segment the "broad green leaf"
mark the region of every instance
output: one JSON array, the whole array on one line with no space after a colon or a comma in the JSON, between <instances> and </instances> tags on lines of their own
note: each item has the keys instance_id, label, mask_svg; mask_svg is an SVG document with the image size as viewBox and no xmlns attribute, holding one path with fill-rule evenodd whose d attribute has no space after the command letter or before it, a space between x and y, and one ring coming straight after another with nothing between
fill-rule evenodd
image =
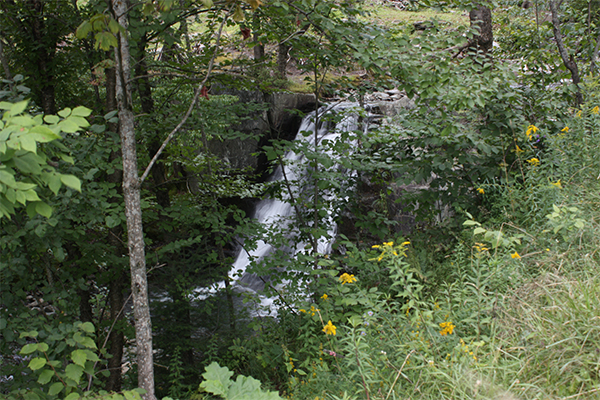
<instances>
[{"instance_id":1,"label":"broad green leaf","mask_svg":"<svg viewBox=\"0 0 600 400\"><path fill-rule=\"evenodd\" d=\"M86 117L90 115L92 111L92 110L82 106L79 106L72 110L71 115L73 116L82 117Z\"/></svg>"},{"instance_id":2,"label":"broad green leaf","mask_svg":"<svg viewBox=\"0 0 600 400\"><path fill-rule=\"evenodd\" d=\"M79 39L84 39L93 29L92 24L87 20L86 20L80 24L76 31L76 37Z\"/></svg>"},{"instance_id":3,"label":"broad green leaf","mask_svg":"<svg viewBox=\"0 0 600 400\"><path fill-rule=\"evenodd\" d=\"M41 201L39 201L32 204L35 204L35 211L39 214L47 218L50 218L52 213L52 207L51 207L47 204Z\"/></svg>"},{"instance_id":4,"label":"broad green leaf","mask_svg":"<svg viewBox=\"0 0 600 400\"><path fill-rule=\"evenodd\" d=\"M95 328L93 324L90 322L84 322L78 327L82 330L88 333L93 333L95 332Z\"/></svg>"},{"instance_id":5,"label":"broad green leaf","mask_svg":"<svg viewBox=\"0 0 600 400\"><path fill-rule=\"evenodd\" d=\"M62 183L68 187L69 187L80 192L81 192L81 184L80 180L76 177L72 175L60 175L60 179Z\"/></svg>"},{"instance_id":6,"label":"broad green leaf","mask_svg":"<svg viewBox=\"0 0 600 400\"><path fill-rule=\"evenodd\" d=\"M13 161L15 165L22 173L38 175L41 174L42 170L38 162L38 158L32 153L27 153L18 157L14 157Z\"/></svg>"},{"instance_id":7,"label":"broad green leaf","mask_svg":"<svg viewBox=\"0 0 600 400\"><path fill-rule=\"evenodd\" d=\"M223 397L225 397L231 384L230 379L233 374L227 367L220 367L217 362L212 362L209 366L205 367L206 372L202 374L204 381L200 385L201 388L210 393Z\"/></svg>"},{"instance_id":8,"label":"broad green leaf","mask_svg":"<svg viewBox=\"0 0 600 400\"><path fill-rule=\"evenodd\" d=\"M83 373L83 367L80 366L75 364L69 364L65 369L65 375L69 378L78 383L79 383L80 380Z\"/></svg>"},{"instance_id":9,"label":"broad green leaf","mask_svg":"<svg viewBox=\"0 0 600 400\"><path fill-rule=\"evenodd\" d=\"M71 354L71 358L74 363L82 367L85 367L85 363L87 360L87 355L85 351L80 349L76 350L74 350Z\"/></svg>"},{"instance_id":10,"label":"broad green leaf","mask_svg":"<svg viewBox=\"0 0 600 400\"><path fill-rule=\"evenodd\" d=\"M36 351L37 351L38 347L37 348L37 343L30 343L25 345L24 345L22 349L20 350L20 354L30 354Z\"/></svg>"},{"instance_id":11,"label":"broad green leaf","mask_svg":"<svg viewBox=\"0 0 600 400\"><path fill-rule=\"evenodd\" d=\"M36 192L33 190L29 190L24 192L25 196L27 201L41 201L39 197L38 196L37 192Z\"/></svg>"},{"instance_id":12,"label":"broad green leaf","mask_svg":"<svg viewBox=\"0 0 600 400\"><path fill-rule=\"evenodd\" d=\"M62 391L64 387L63 383L59 382L57 382L50 386L48 393L50 396L54 396L61 392Z\"/></svg>"},{"instance_id":13,"label":"broad green leaf","mask_svg":"<svg viewBox=\"0 0 600 400\"><path fill-rule=\"evenodd\" d=\"M64 132L69 133L73 133L77 132L80 128L80 126L71 119L65 119L58 124L58 127Z\"/></svg>"},{"instance_id":14,"label":"broad green leaf","mask_svg":"<svg viewBox=\"0 0 600 400\"><path fill-rule=\"evenodd\" d=\"M59 122L60 120L60 118L58 116L54 115L45 115L44 117L44 121L49 124L55 124Z\"/></svg>"},{"instance_id":15,"label":"broad green leaf","mask_svg":"<svg viewBox=\"0 0 600 400\"><path fill-rule=\"evenodd\" d=\"M62 185L62 183L59 175L53 174L49 180L47 181L49 189L56 195L60 189Z\"/></svg>"},{"instance_id":16,"label":"broad green leaf","mask_svg":"<svg viewBox=\"0 0 600 400\"><path fill-rule=\"evenodd\" d=\"M30 135L24 135L19 138L21 146L22 149L35 153L37 152L37 145L35 139Z\"/></svg>"},{"instance_id":17,"label":"broad green leaf","mask_svg":"<svg viewBox=\"0 0 600 400\"><path fill-rule=\"evenodd\" d=\"M28 365L29 368L34 371L39 369L46 365L47 360L45 359L47 358L40 357L36 357L31 360Z\"/></svg>"},{"instance_id":18,"label":"broad green leaf","mask_svg":"<svg viewBox=\"0 0 600 400\"><path fill-rule=\"evenodd\" d=\"M67 120L74 123L80 127L81 128L90 126L89 125L89 123L85 118L78 116L71 115Z\"/></svg>"},{"instance_id":19,"label":"broad green leaf","mask_svg":"<svg viewBox=\"0 0 600 400\"><path fill-rule=\"evenodd\" d=\"M485 233L486 231L486 229L479 227L478 227L474 229L473 234L476 235L481 233Z\"/></svg>"},{"instance_id":20,"label":"broad green leaf","mask_svg":"<svg viewBox=\"0 0 600 400\"><path fill-rule=\"evenodd\" d=\"M28 104L28 100L26 100L13 104L10 108L10 112L12 116L15 116L22 113L26 108Z\"/></svg>"},{"instance_id":21,"label":"broad green leaf","mask_svg":"<svg viewBox=\"0 0 600 400\"><path fill-rule=\"evenodd\" d=\"M54 375L54 373L51 369L47 369L43 371L42 371L38 379L38 383L44 385L50 382L50 381Z\"/></svg>"},{"instance_id":22,"label":"broad green leaf","mask_svg":"<svg viewBox=\"0 0 600 400\"><path fill-rule=\"evenodd\" d=\"M53 132L47 126L39 125L41 126L36 126L30 129L29 136L32 136L37 142L44 143L63 138L61 136Z\"/></svg>"},{"instance_id":23,"label":"broad green leaf","mask_svg":"<svg viewBox=\"0 0 600 400\"><path fill-rule=\"evenodd\" d=\"M118 22L113 18L111 18L108 24L108 27L110 31L114 34L116 34L119 32L120 26Z\"/></svg>"},{"instance_id":24,"label":"broad green leaf","mask_svg":"<svg viewBox=\"0 0 600 400\"><path fill-rule=\"evenodd\" d=\"M71 108L65 108L57 113L60 117L65 118L67 118L71 113Z\"/></svg>"}]
</instances>

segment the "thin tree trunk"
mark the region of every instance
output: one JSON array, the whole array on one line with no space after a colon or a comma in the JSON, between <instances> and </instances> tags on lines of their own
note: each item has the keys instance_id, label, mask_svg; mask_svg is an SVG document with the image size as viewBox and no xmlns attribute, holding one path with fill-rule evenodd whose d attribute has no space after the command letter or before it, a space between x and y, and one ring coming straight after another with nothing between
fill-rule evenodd
<instances>
[{"instance_id":1,"label":"thin tree trunk","mask_svg":"<svg viewBox=\"0 0 600 400\"><path fill-rule=\"evenodd\" d=\"M9 85L11 89L13 88L12 77L9 66L8 61L4 55L3 46L3 42L1 38L0 39L0 61L3 67L5 74L6 80L10 81Z\"/></svg>"},{"instance_id":2,"label":"thin tree trunk","mask_svg":"<svg viewBox=\"0 0 600 400\"><path fill-rule=\"evenodd\" d=\"M124 340L124 334L118 321L109 334L109 346L108 350L111 357L108 360L108 365L109 375L106 382L105 389L108 391L119 392L122 388L122 378L121 374ZM117 321L123 318L122 312L124 303L123 294L123 289L125 285L126 276L120 265L114 265L110 268L115 271L110 280L109 291L110 317L110 321ZM105 68L106 82L106 113L117 110L116 89L116 72L114 68ZM121 257L124 253L124 247L121 241L122 231L121 224L109 229L108 240L117 257ZM120 169L115 169L115 171L107 177L107 181L115 185L121 193L118 187L122 186L123 177ZM121 157L120 152L113 151L109 156L109 162L112 163ZM108 122L108 131L118 133L118 124ZM111 203L121 201L117 195L108 199Z\"/></svg>"},{"instance_id":3,"label":"thin tree trunk","mask_svg":"<svg viewBox=\"0 0 600 400\"><path fill-rule=\"evenodd\" d=\"M478 3L477 6L472 9L469 14L471 28L477 30L478 34L472 39L471 50L485 54L486 54L492 49L493 45L492 15L490 8L484 6Z\"/></svg>"},{"instance_id":4,"label":"thin tree trunk","mask_svg":"<svg viewBox=\"0 0 600 400\"><path fill-rule=\"evenodd\" d=\"M134 123L131 100L131 79L130 50L127 36L121 33L119 37L119 46L115 51L115 57L117 64L116 94L118 106L119 124L123 164L123 189L127 227L134 315L135 321L138 376L138 386L146 391L144 400L155 400L152 341L152 332L148 298L145 252L144 244L140 192L140 183L138 172ZM128 24L127 15L127 6L124 0L112 0L113 9L116 18L120 25L124 27L126 33Z\"/></svg>"},{"instance_id":5,"label":"thin tree trunk","mask_svg":"<svg viewBox=\"0 0 600 400\"><path fill-rule=\"evenodd\" d=\"M288 53L290 46L285 43L278 44L277 63L277 73L279 78L286 80L287 78L287 65Z\"/></svg>"},{"instance_id":6,"label":"thin tree trunk","mask_svg":"<svg viewBox=\"0 0 600 400\"><path fill-rule=\"evenodd\" d=\"M578 67L572 56L569 55L569 53L564 44L562 34L560 30L560 22L558 16L558 5L554 0L550 0L549 3L551 11L553 31L558 50L565 66L571 73L573 84L577 87L576 100L577 105L583 104L583 96L579 87L580 79Z\"/></svg>"}]
</instances>

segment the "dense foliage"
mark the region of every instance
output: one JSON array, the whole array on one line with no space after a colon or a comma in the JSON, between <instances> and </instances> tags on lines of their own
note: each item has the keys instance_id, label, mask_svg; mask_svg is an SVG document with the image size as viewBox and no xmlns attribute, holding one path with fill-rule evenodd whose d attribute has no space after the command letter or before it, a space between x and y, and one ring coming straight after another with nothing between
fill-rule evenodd
<instances>
[{"instance_id":1,"label":"dense foliage","mask_svg":"<svg viewBox=\"0 0 600 400\"><path fill-rule=\"evenodd\" d=\"M0 95L0 288L0 396L17 399L135 398L338 399L447 398L570 398L594 396L600 383L598 356L598 227L600 92L597 74L599 7L592 1L563 2L555 19L551 2L500 1L492 5L496 46L490 54L472 50L478 26L437 20L376 25L374 15L410 16L386 5L321 1L132 1L123 25L108 1L66 2L7 2L0 11L0 58L4 73ZM139 175L147 178L139 187L151 312L155 393L139 390L132 297L137 288L128 266L130 252L123 187L122 101L133 111ZM261 99L299 83L314 96L313 124L295 139L273 120L273 107ZM248 271L264 278L263 296L274 298L278 316L268 316L255 292L236 290L230 270L238 251L251 253L264 240L276 249L265 259L250 257ZM409 106L374 121L364 100L371 92L398 89L410 97ZM291 204L294 213L277 224L260 224L249 218L257 201L267 197ZM124 37L132 52L131 98L118 97L123 60L115 57ZM439 17L470 11L472 2L426 2L420 11L437 7ZM268 181L268 175L285 162L288 153L306 161L301 170L291 164L280 182ZM582 82L574 85L571 61L577 65ZM566 62L555 45L560 41L570 56ZM336 107L341 98L357 102L348 107ZM319 128L333 132L320 142Z\"/></svg>"}]
</instances>

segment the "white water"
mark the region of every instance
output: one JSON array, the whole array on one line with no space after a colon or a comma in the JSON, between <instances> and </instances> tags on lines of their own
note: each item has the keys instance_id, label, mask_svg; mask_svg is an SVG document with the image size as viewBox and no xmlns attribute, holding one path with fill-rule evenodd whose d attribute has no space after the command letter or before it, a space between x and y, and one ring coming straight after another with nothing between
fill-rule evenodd
<instances>
[{"instance_id":1,"label":"white water","mask_svg":"<svg viewBox=\"0 0 600 400\"><path fill-rule=\"evenodd\" d=\"M273 245L266 236L257 241L255 248L251 250L241 249L229 273L229 277L234 282L233 286L236 291L255 294L263 289L265 283L261 278L247 272L247 268L253 260L259 262L277 249ZM293 221L295 213L289 192L285 189L282 197L287 201L269 198L263 200L258 203L253 217L267 228L267 232L274 228L284 231L290 243L295 243ZM358 115L347 111L352 108L356 109L356 104L344 103L327 109L323 108L319 112L319 127L317 131L317 146L322 145L327 141L336 142L344 132L349 132L358 128ZM302 197L306 198L304 191L308 191L310 197L315 187L303 178L309 174L306 157L288 150L283 160L285 170L278 166L269 181L283 181L286 177L291 187L293 198L297 200ZM333 210L328 210L328 216L325 222L327 226L327 236L319 238L317 244L317 254L329 254L337 232L337 227L333 219ZM294 141L303 141L314 147L315 133L314 112L304 118ZM261 309L267 309L267 312L257 310L257 315L267 315L276 316L277 312L272 299L258 294ZM201 299L206 297L225 287L225 282L221 281L210 288L200 288L195 291L196 298ZM345 116L335 126L330 122L323 123L323 116L330 112L335 113L344 112ZM304 250L306 243L297 243L294 248L285 249L292 256ZM332 199L333 194L322 193L326 201ZM332 155L330 151L324 151L324 154ZM302 132L310 133L305 136Z\"/></svg>"}]
</instances>

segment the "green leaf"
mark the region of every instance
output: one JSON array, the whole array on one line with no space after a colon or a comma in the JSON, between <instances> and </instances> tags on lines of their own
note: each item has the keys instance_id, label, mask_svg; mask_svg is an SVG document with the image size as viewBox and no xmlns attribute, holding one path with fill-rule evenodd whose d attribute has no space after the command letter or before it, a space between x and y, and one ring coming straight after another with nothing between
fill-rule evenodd
<instances>
[{"instance_id":1,"label":"green leaf","mask_svg":"<svg viewBox=\"0 0 600 400\"><path fill-rule=\"evenodd\" d=\"M37 344L38 343L30 343L23 346L24 347L20 350L20 354L30 354L34 352L38 349Z\"/></svg>"},{"instance_id":2,"label":"green leaf","mask_svg":"<svg viewBox=\"0 0 600 400\"><path fill-rule=\"evenodd\" d=\"M85 363L87 360L87 355L85 351L83 350L77 349L79 350L74 350L71 354L71 358L74 363L80 366L85 368Z\"/></svg>"},{"instance_id":3,"label":"green leaf","mask_svg":"<svg viewBox=\"0 0 600 400\"><path fill-rule=\"evenodd\" d=\"M83 323L78 327L82 330L88 333L93 333L95 332L95 328L94 325L90 322L87 322Z\"/></svg>"},{"instance_id":4,"label":"green leaf","mask_svg":"<svg viewBox=\"0 0 600 400\"><path fill-rule=\"evenodd\" d=\"M81 192L81 184L80 180L76 177L72 175L61 175L60 178L61 182L68 187L69 187L80 192Z\"/></svg>"},{"instance_id":5,"label":"green leaf","mask_svg":"<svg viewBox=\"0 0 600 400\"><path fill-rule=\"evenodd\" d=\"M38 157L32 153L26 153L21 156L12 158L15 165L22 173L38 175L41 174L42 170L39 163L38 164L39 157Z\"/></svg>"},{"instance_id":6,"label":"green leaf","mask_svg":"<svg viewBox=\"0 0 600 400\"><path fill-rule=\"evenodd\" d=\"M13 104L11 108L10 109L10 113L13 117L14 116L21 114L26 108L28 104L28 100L26 100Z\"/></svg>"},{"instance_id":7,"label":"green leaf","mask_svg":"<svg viewBox=\"0 0 600 400\"><path fill-rule=\"evenodd\" d=\"M50 218L52 213L52 207L51 207L47 204L41 201L39 201L34 203L35 205L35 212L47 218Z\"/></svg>"},{"instance_id":8,"label":"green leaf","mask_svg":"<svg viewBox=\"0 0 600 400\"><path fill-rule=\"evenodd\" d=\"M61 392L62 391L64 387L63 383L59 382L57 382L50 386L48 393L50 396L54 396Z\"/></svg>"},{"instance_id":9,"label":"green leaf","mask_svg":"<svg viewBox=\"0 0 600 400\"><path fill-rule=\"evenodd\" d=\"M45 359L47 358L40 357L36 357L31 360L28 365L29 368L34 371L39 369L46 365L47 360Z\"/></svg>"},{"instance_id":10,"label":"green leaf","mask_svg":"<svg viewBox=\"0 0 600 400\"><path fill-rule=\"evenodd\" d=\"M85 117L89 116L91 114L92 110L82 106L79 106L72 110L71 114L72 116Z\"/></svg>"},{"instance_id":11,"label":"green leaf","mask_svg":"<svg viewBox=\"0 0 600 400\"><path fill-rule=\"evenodd\" d=\"M486 229L484 228L478 227L474 229L473 234L476 235L481 233L485 233L486 231Z\"/></svg>"},{"instance_id":12,"label":"green leaf","mask_svg":"<svg viewBox=\"0 0 600 400\"><path fill-rule=\"evenodd\" d=\"M73 392L66 396L64 400L76 400L80 398L80 397L79 393L75 392Z\"/></svg>"},{"instance_id":13,"label":"green leaf","mask_svg":"<svg viewBox=\"0 0 600 400\"><path fill-rule=\"evenodd\" d=\"M200 385L201 388L210 393L223 397L225 397L231 384L230 379L233 374L227 367L220 367L217 362L212 362L209 366L205 367L206 372L202 374L204 381Z\"/></svg>"},{"instance_id":14,"label":"green leaf","mask_svg":"<svg viewBox=\"0 0 600 400\"><path fill-rule=\"evenodd\" d=\"M19 138L19 140L22 149L35 153L37 152L37 145L35 140L33 136L29 135L24 135Z\"/></svg>"},{"instance_id":15,"label":"green leaf","mask_svg":"<svg viewBox=\"0 0 600 400\"><path fill-rule=\"evenodd\" d=\"M116 37L113 33L104 31L106 32L100 32L95 35L95 49L99 48L105 51L111 50L111 47L118 47L118 42Z\"/></svg>"},{"instance_id":16,"label":"green leaf","mask_svg":"<svg viewBox=\"0 0 600 400\"><path fill-rule=\"evenodd\" d=\"M62 139L62 137L51 130L46 126L41 125L33 127L29 130L29 136L32 136L37 142L44 143L49 142L55 140Z\"/></svg>"},{"instance_id":17,"label":"green leaf","mask_svg":"<svg viewBox=\"0 0 600 400\"><path fill-rule=\"evenodd\" d=\"M39 377L37 382L43 385L44 385L50 382L50 381L54 375L54 373L51 369L47 369L43 371L42 372Z\"/></svg>"},{"instance_id":18,"label":"green leaf","mask_svg":"<svg viewBox=\"0 0 600 400\"><path fill-rule=\"evenodd\" d=\"M80 380L83 373L83 367L80 366L75 364L69 364L65 369L65 375L69 378L78 383L79 383Z\"/></svg>"},{"instance_id":19,"label":"green leaf","mask_svg":"<svg viewBox=\"0 0 600 400\"><path fill-rule=\"evenodd\" d=\"M58 124L58 127L64 132L69 133L73 133L77 132L80 128L80 126L72 120L70 119L65 119Z\"/></svg>"},{"instance_id":20,"label":"green leaf","mask_svg":"<svg viewBox=\"0 0 600 400\"><path fill-rule=\"evenodd\" d=\"M54 115L45 115L44 117L44 121L47 123L52 125L57 123L61 120L60 119L58 116Z\"/></svg>"},{"instance_id":21,"label":"green leaf","mask_svg":"<svg viewBox=\"0 0 600 400\"><path fill-rule=\"evenodd\" d=\"M60 117L65 118L67 118L71 113L71 108L65 108L57 113Z\"/></svg>"},{"instance_id":22,"label":"green leaf","mask_svg":"<svg viewBox=\"0 0 600 400\"><path fill-rule=\"evenodd\" d=\"M59 175L55 174L53 174L47 182L50 189L56 195L60 189L62 185L62 183Z\"/></svg>"},{"instance_id":23,"label":"green leaf","mask_svg":"<svg viewBox=\"0 0 600 400\"><path fill-rule=\"evenodd\" d=\"M79 26L76 31L76 37L79 39L83 39L93 30L93 26L88 20L84 20Z\"/></svg>"}]
</instances>

